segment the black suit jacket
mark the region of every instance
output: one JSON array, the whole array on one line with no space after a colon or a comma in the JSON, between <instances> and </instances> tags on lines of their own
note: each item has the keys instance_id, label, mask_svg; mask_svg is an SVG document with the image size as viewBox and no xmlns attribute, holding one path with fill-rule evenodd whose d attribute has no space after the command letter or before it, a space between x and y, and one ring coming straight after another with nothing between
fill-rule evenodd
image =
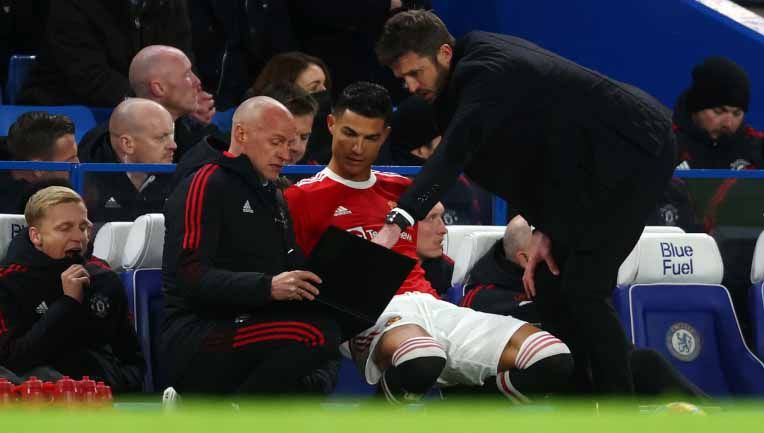
<instances>
[{"instance_id":1,"label":"black suit jacket","mask_svg":"<svg viewBox=\"0 0 764 433\"><path fill-rule=\"evenodd\" d=\"M456 43L449 82L436 101L437 118L445 137L436 151L398 205L420 220L456 181L462 170L481 186L505 199L537 228L555 238L568 231L568 222L576 217L575 211L584 193L589 201L596 202L600 189L629 182L639 182L638 176L667 176L663 159L667 146L675 146L669 110L643 91L595 72L519 38L482 32L471 32ZM641 174L634 171L637 166L645 168Z\"/></svg>"}]
</instances>

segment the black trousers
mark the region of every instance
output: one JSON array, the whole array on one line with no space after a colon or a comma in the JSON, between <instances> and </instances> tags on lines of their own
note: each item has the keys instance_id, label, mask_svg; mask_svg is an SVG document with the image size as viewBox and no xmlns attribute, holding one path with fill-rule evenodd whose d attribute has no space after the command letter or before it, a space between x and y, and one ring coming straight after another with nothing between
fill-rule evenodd
<instances>
[{"instance_id":1,"label":"black trousers","mask_svg":"<svg viewBox=\"0 0 764 433\"><path fill-rule=\"evenodd\" d=\"M615 140L603 143L593 143L588 153L578 156L578 169L564 187L570 201L567 215L544 215L543 218L556 218L558 223L550 226L560 228L556 233L546 233L552 240L552 253L560 270L560 276L554 277L543 262L537 267L535 281L537 289L536 304L544 327L568 344L573 354L576 365L576 383L578 390L627 395L634 392L628 353L630 346L612 304L611 295L616 284L618 268L638 241L647 218L665 189L675 166L675 139L671 133L661 155L650 155L633 145ZM607 154L609 163L603 161L603 153Z\"/></svg>"},{"instance_id":2,"label":"black trousers","mask_svg":"<svg viewBox=\"0 0 764 433\"><path fill-rule=\"evenodd\" d=\"M320 314L282 312L260 313L254 318L242 318L232 321L218 321L210 332L203 337L199 348L182 374L172 384L180 393L213 394L276 394L325 393L333 388L332 379L332 372L321 371L334 368L334 361L339 357L340 331L337 323Z\"/></svg>"}]
</instances>

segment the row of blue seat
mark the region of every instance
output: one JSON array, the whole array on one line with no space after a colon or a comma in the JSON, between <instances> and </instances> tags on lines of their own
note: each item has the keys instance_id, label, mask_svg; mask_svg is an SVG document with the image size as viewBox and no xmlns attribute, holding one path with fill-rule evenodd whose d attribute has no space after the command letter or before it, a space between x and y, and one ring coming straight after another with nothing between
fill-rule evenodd
<instances>
[{"instance_id":1,"label":"row of blue seat","mask_svg":"<svg viewBox=\"0 0 764 433\"><path fill-rule=\"evenodd\" d=\"M24 83L36 61L36 55L20 55L16 54L11 56L9 60L7 80L5 87L5 99L0 98L0 100L8 104L15 104L17 101Z\"/></svg>"},{"instance_id":2,"label":"row of blue seat","mask_svg":"<svg viewBox=\"0 0 764 433\"><path fill-rule=\"evenodd\" d=\"M749 395L764 395L764 365L745 345L727 289L717 284L667 284L637 284L618 286L614 293L614 303L629 337L637 347L650 347L661 353L683 374L707 393L714 396ZM145 390L149 391L161 389L167 384L167 367L160 363L158 338L163 306L161 287L161 268L129 270L121 275L128 293L130 305L134 305L137 330L148 365ZM369 395L374 389L365 383L349 360L343 360L337 394ZM764 330L764 282L751 287L752 312L755 322L754 327L760 332ZM758 335L757 350L760 357L764 357L764 335Z\"/></svg>"},{"instance_id":3,"label":"row of blue seat","mask_svg":"<svg viewBox=\"0 0 764 433\"><path fill-rule=\"evenodd\" d=\"M77 142L91 129L97 125L108 120L112 112L111 108L86 107L78 105L60 106L31 106L9 105L0 105L0 136L6 136L9 129L19 116L26 112L35 111L41 111L68 116L75 123L75 138ZM223 131L230 131L234 109L230 109L226 111L216 113L212 121L215 124Z\"/></svg>"},{"instance_id":4,"label":"row of blue seat","mask_svg":"<svg viewBox=\"0 0 764 433\"><path fill-rule=\"evenodd\" d=\"M69 116L74 122L76 126L76 137L77 141L94 126L108 120L113 108L86 107L78 105L70 106L16 106L17 102L25 81L36 61L36 55L24 55L14 54L9 60L7 80L4 95L0 88L0 104L6 104L0 106L0 136L7 135L7 130L19 115L29 111L45 111L56 114L63 114ZM224 131L230 131L233 112L233 108L216 114L212 122Z\"/></svg>"},{"instance_id":5,"label":"row of blue seat","mask_svg":"<svg viewBox=\"0 0 764 433\"><path fill-rule=\"evenodd\" d=\"M764 367L747 350L742 339L727 291L723 286L713 285L636 285L616 288L615 296L619 314L626 325L627 334L637 347L648 347L659 351L677 367L682 373L706 392L715 396L744 395L764 395ZM120 274L130 297L129 303L136 306L134 316L142 349L148 363L144 389L149 392L163 389L167 384L167 366L162 365L158 356L161 319L163 312L163 298L161 288L161 269L140 269ZM667 330L677 323L692 323L688 338L693 339L679 343L690 345L703 345L702 349L688 346L688 351L697 351L697 358L677 362L667 347ZM370 395L374 389L365 383L349 360L343 360L339 384L335 394ZM764 282L751 288L751 296L758 307L757 320L764 320ZM764 356L764 347L758 347L759 356ZM762 321L757 327L764 326Z\"/></svg>"}]
</instances>

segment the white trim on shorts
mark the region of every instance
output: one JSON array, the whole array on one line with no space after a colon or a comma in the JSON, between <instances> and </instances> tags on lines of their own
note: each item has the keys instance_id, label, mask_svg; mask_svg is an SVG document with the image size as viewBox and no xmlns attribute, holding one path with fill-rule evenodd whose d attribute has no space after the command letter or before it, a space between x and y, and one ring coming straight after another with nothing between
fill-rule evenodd
<instances>
[{"instance_id":1,"label":"white trim on shorts","mask_svg":"<svg viewBox=\"0 0 764 433\"><path fill-rule=\"evenodd\" d=\"M379 382L382 372L373 361L373 355L377 344L385 333L400 326L413 324L421 327L439 343L443 346L447 356L446 365L438 381L441 386L457 385L482 385L486 377L497 376L499 360L507 344L516 331L527 322L512 317L479 312L452 304L435 298L429 294L418 292L410 292L394 297L373 327L363 333L367 335L371 332L380 331L371 341L366 361L364 374L368 383L373 385ZM389 322L396 317L400 318L390 324Z\"/></svg>"}]
</instances>

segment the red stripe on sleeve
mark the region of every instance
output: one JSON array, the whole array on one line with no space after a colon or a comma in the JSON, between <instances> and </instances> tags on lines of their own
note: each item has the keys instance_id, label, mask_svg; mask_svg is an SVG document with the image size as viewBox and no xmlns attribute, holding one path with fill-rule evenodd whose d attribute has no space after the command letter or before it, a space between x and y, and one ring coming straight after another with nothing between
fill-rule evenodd
<instances>
[{"instance_id":1,"label":"red stripe on sleeve","mask_svg":"<svg viewBox=\"0 0 764 433\"><path fill-rule=\"evenodd\" d=\"M202 168L194 177L186 202L185 216L186 222L183 246L184 249L194 249L198 248L201 238L201 225L204 197L210 176L219 168L219 166L210 164Z\"/></svg>"},{"instance_id":2,"label":"red stripe on sleeve","mask_svg":"<svg viewBox=\"0 0 764 433\"><path fill-rule=\"evenodd\" d=\"M208 168L208 166L203 166L194 176L188 190L186 199L184 217L184 232L183 247L185 248L189 243L189 239L191 231L190 228L192 223L191 219L193 204L198 189L199 181Z\"/></svg>"},{"instance_id":3,"label":"red stripe on sleeve","mask_svg":"<svg viewBox=\"0 0 764 433\"><path fill-rule=\"evenodd\" d=\"M0 336L6 333L7 331L7 326L2 311L0 311Z\"/></svg>"}]
</instances>

